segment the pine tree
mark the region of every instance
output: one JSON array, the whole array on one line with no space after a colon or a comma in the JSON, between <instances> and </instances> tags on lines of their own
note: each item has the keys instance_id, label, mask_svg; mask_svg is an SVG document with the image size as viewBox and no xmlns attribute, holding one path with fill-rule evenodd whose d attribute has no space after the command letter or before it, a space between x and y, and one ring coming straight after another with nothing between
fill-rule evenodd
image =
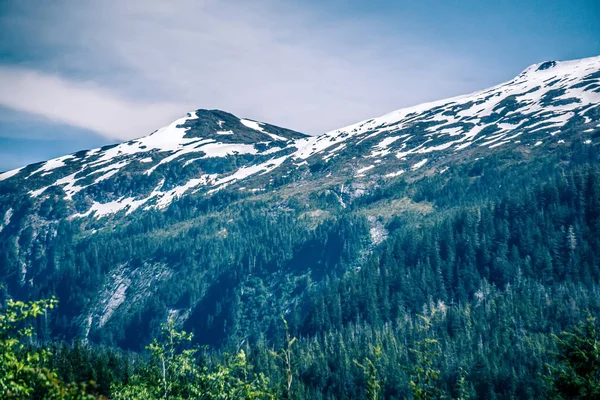
<instances>
[{"instance_id":1,"label":"pine tree","mask_svg":"<svg viewBox=\"0 0 600 400\"><path fill-rule=\"evenodd\" d=\"M575 327L572 332L562 332L560 336L553 335L559 352L556 354L557 364L547 366L551 374L545 378L551 383L551 394L557 399L600 399L600 330L597 325L594 318L590 316L586 320Z\"/></svg>"}]
</instances>

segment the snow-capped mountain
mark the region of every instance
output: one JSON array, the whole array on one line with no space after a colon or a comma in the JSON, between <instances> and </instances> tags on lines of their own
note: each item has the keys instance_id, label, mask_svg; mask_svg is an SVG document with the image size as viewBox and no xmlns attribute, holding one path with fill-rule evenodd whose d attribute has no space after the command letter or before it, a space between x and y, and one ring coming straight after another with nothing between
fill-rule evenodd
<instances>
[{"instance_id":1,"label":"snow-capped mountain","mask_svg":"<svg viewBox=\"0 0 600 400\"><path fill-rule=\"evenodd\" d=\"M118 213L129 214L138 209L164 208L181 196L194 193L209 195L226 188L246 193L260 192L298 181L322 176L324 172L340 177L372 182L378 179L389 179L402 175L440 173L457 160L521 148L530 150L565 145L578 141L591 146L600 129L600 56L573 61L561 62L550 61L530 66L512 80L479 92L402 109L317 136L310 136L264 123L242 118L217 110L197 110L145 137L120 144L72 154L0 174L0 193L30 197L33 201L59 195L67 204L70 218L90 216L100 217Z\"/></svg>"},{"instance_id":2,"label":"snow-capped mountain","mask_svg":"<svg viewBox=\"0 0 600 400\"><path fill-rule=\"evenodd\" d=\"M22 179L24 184L18 189L27 189L27 195L33 198L40 199L59 192L63 199L73 204L81 212L73 213L71 217L80 217L92 214L98 217L124 210L129 214L141 206L163 208L186 192L219 190L232 183L256 174L260 175L270 171L285 161L289 143L308 136L264 123L240 118L219 110L196 110L145 137L116 145L75 153L1 174L0 180L10 183Z\"/></svg>"},{"instance_id":3,"label":"snow-capped mountain","mask_svg":"<svg viewBox=\"0 0 600 400\"><path fill-rule=\"evenodd\" d=\"M534 181L536 187L574 172L581 167L595 167L600 159L597 143L600 138L600 57L565 62L547 62L531 66L510 81L479 92L404 109L314 137L216 110L196 110L147 136L116 145L83 151L0 174L0 295L33 300L55 294L61 301L61 315L47 324L57 335L136 348L149 341L154 326L170 317L216 342L231 335L246 339L248 325L270 326L269 318L303 305L303 295L316 289L329 274L352 275L380 256L374 254L407 225L415 229L449 214L488 204L493 208L502 199ZM491 253L481 264L503 276L505 267ZM566 217L556 242L565 243L574 228ZM533 253L527 263L544 265L549 255ZM483 237L476 239L490 248L494 238ZM436 269L427 257L426 266L434 277ZM574 232L569 246L581 245ZM506 258L507 248L499 246L497 253ZM500 224L497 231L503 235L509 229ZM442 242L432 239L429 251Z\"/></svg>"}]
</instances>

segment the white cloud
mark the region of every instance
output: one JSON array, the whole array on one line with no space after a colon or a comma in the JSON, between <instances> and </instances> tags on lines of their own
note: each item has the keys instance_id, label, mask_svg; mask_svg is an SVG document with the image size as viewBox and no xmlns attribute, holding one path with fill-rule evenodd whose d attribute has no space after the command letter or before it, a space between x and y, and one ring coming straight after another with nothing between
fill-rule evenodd
<instances>
[{"instance_id":1,"label":"white cloud","mask_svg":"<svg viewBox=\"0 0 600 400\"><path fill-rule=\"evenodd\" d=\"M185 106L172 104L148 104L120 99L110 92L90 83L79 83L25 69L4 67L0 66L0 80L2 88L0 92L0 105L43 116L54 121L93 130L109 138L127 139L137 136L141 132L151 132L165 123L165 116L169 120L185 113Z\"/></svg>"},{"instance_id":2,"label":"white cloud","mask_svg":"<svg viewBox=\"0 0 600 400\"><path fill-rule=\"evenodd\" d=\"M474 76L479 72L469 61L428 44L415 41L410 35L381 36L376 20L337 20L335 16L310 12L290 3L264 0L196 1L104 0L100 2L65 0L40 3L15 1L12 12L4 16L1 23L22 36L22 46L36 52L36 63L0 68L0 104L122 139L144 135L180 116L190 108L219 108L240 115L311 133L319 133L404 106L476 89Z\"/></svg>"}]
</instances>

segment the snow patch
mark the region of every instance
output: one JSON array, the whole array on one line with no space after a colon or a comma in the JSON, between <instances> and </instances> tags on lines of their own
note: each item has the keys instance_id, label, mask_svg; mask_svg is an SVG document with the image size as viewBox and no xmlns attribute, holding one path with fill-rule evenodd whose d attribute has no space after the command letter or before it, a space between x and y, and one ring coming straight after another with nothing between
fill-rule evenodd
<instances>
[{"instance_id":1,"label":"snow patch","mask_svg":"<svg viewBox=\"0 0 600 400\"><path fill-rule=\"evenodd\" d=\"M38 169L30 174L29 177L41 172L46 172L51 171L55 169L60 168L66 165L64 161L75 158L73 155L68 155L64 156L53 159L47 161Z\"/></svg>"},{"instance_id":2,"label":"snow patch","mask_svg":"<svg viewBox=\"0 0 600 400\"><path fill-rule=\"evenodd\" d=\"M399 176L405 173L405 171L404 170L401 170L394 172L384 175L384 177L389 178L391 178Z\"/></svg>"},{"instance_id":3,"label":"snow patch","mask_svg":"<svg viewBox=\"0 0 600 400\"><path fill-rule=\"evenodd\" d=\"M274 140L279 141L287 141L289 140L284 137L268 132L264 131L262 131Z\"/></svg>"},{"instance_id":4,"label":"snow patch","mask_svg":"<svg viewBox=\"0 0 600 400\"><path fill-rule=\"evenodd\" d=\"M249 128L260 132L264 132L264 130L260 125L258 122L246 119L240 119L240 122L244 125Z\"/></svg>"},{"instance_id":5,"label":"snow patch","mask_svg":"<svg viewBox=\"0 0 600 400\"><path fill-rule=\"evenodd\" d=\"M376 165L372 165L365 167L361 168L356 171L355 176L356 177L364 176L365 175L364 173L376 167L374 166Z\"/></svg>"},{"instance_id":6,"label":"snow patch","mask_svg":"<svg viewBox=\"0 0 600 400\"><path fill-rule=\"evenodd\" d=\"M14 176L20 172L24 167L19 167L21 168L14 169L0 174L0 181L8 179Z\"/></svg>"},{"instance_id":7,"label":"snow patch","mask_svg":"<svg viewBox=\"0 0 600 400\"><path fill-rule=\"evenodd\" d=\"M3 219L1 224L0 222L0 232L10 223L13 213L13 208L9 208L5 213Z\"/></svg>"},{"instance_id":8,"label":"snow patch","mask_svg":"<svg viewBox=\"0 0 600 400\"><path fill-rule=\"evenodd\" d=\"M131 207L137 208L141 204L137 204L135 199L131 197L127 198L122 197L117 200L105 203L94 202L87 212L75 214L70 217L70 219L85 217L92 215L97 218L104 217L118 212Z\"/></svg>"},{"instance_id":9,"label":"snow patch","mask_svg":"<svg viewBox=\"0 0 600 400\"><path fill-rule=\"evenodd\" d=\"M420 168L428 162L428 159L426 158L419 162L418 162L411 167L412 170L416 170Z\"/></svg>"}]
</instances>

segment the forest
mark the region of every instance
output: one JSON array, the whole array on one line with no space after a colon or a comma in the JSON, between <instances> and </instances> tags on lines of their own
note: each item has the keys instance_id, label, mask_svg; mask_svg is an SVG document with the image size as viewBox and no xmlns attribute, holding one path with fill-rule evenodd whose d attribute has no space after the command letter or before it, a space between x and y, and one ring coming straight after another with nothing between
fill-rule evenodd
<instances>
[{"instance_id":1,"label":"forest","mask_svg":"<svg viewBox=\"0 0 600 400\"><path fill-rule=\"evenodd\" d=\"M0 391L2 398L279 399L479 399L600 398L600 352L597 317L600 313L600 170L595 149L574 148L541 160L508 159L492 156L469 165L458 165L446 173L411 182L399 178L341 207L336 191L326 190L291 196L252 199L226 192L211 198L184 198L164 212L152 211L132 216L129 221L89 235L97 226L62 220L45 243L35 242L27 263L36 274L36 290L25 288L13 298L4 293L0 318ZM101 286L109 265L122 265L134 275L145 269L160 280L149 299L119 306L127 309L83 336L70 322L89 306L88 288ZM9 284L20 279L11 267L19 259L6 240L0 252ZM385 232L385 240L374 244L371 237L373 215ZM47 213L60 212L60 199L43 206ZM31 238L21 234L18 242L23 248ZM32 205L22 204L22 214Z\"/></svg>"}]
</instances>

